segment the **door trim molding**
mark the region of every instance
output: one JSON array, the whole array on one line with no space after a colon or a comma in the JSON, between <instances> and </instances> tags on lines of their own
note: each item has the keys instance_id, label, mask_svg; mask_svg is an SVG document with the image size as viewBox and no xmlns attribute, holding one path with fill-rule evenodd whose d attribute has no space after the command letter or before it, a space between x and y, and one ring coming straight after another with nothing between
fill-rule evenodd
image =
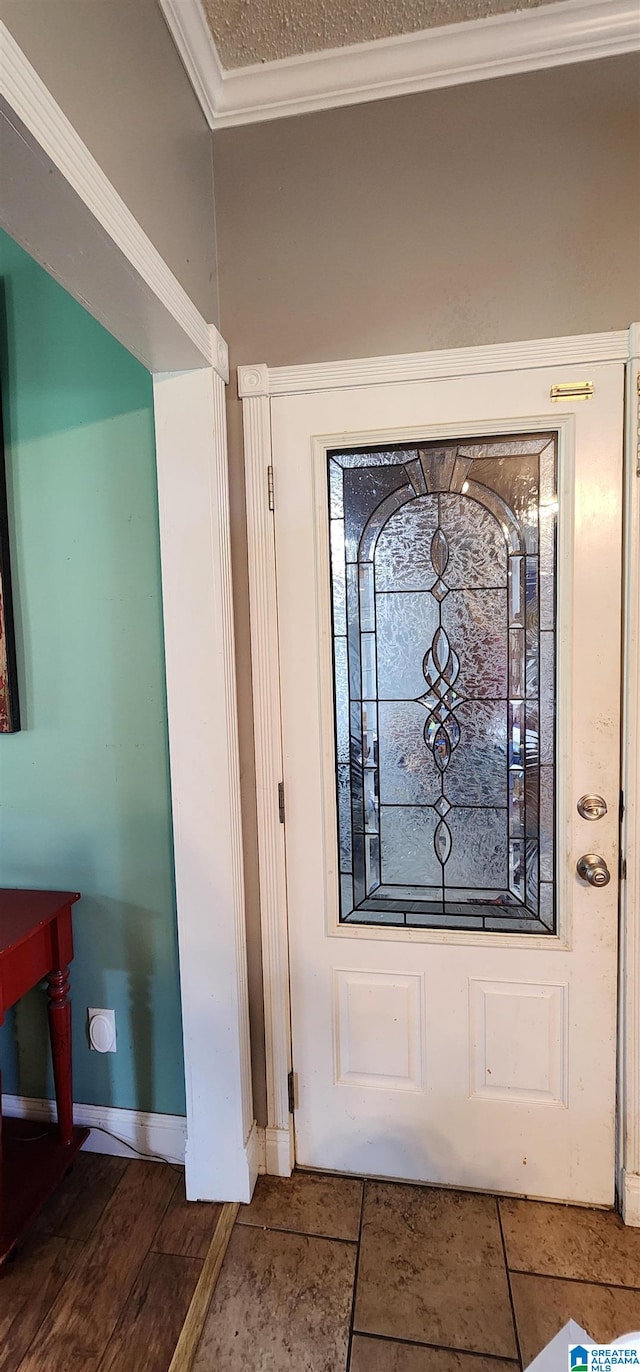
<instances>
[{"instance_id":1,"label":"door trim molding","mask_svg":"<svg viewBox=\"0 0 640 1372\"><path fill-rule=\"evenodd\" d=\"M628 625L640 620L640 569L636 568L640 546L640 483L635 475L639 427L636 390L640 353L640 325L629 330L459 349L272 368L263 363L238 368L238 391L243 404L247 501L256 775L257 779L259 863L268 1093L267 1137L286 1128L293 1152L293 1121L285 1110L286 1082L291 1063L285 856L282 827L279 822L277 784L281 777L281 709L278 652L274 525L269 506L268 468L272 465L270 397L358 386L389 384L547 366L583 367L593 362L632 360L629 370L635 405L628 421L627 466L628 519L626 558ZM620 1134L625 1149L618 1164L625 1222L640 1224L640 1009L640 929L635 891L628 877L623 897L622 978L627 1009L621 1016L621 1069L623 1085ZM628 633L625 683L627 799L625 842L629 874L640 859L640 768L634 760L640 749L640 626ZM266 1147L266 1171L286 1175L292 1153L283 1162L281 1149Z\"/></svg>"},{"instance_id":2,"label":"door trim molding","mask_svg":"<svg viewBox=\"0 0 640 1372\"><path fill-rule=\"evenodd\" d=\"M187 1129L186 1164L188 1199L249 1201L260 1164L260 1136L253 1121L249 1030L226 437L225 382L228 377L227 345L216 327L206 321L110 181L8 29L0 21L0 118L16 135L16 177L7 178L0 221L14 239L146 366L153 376L170 761L180 983L182 997Z\"/></svg>"},{"instance_id":3,"label":"door trim molding","mask_svg":"<svg viewBox=\"0 0 640 1372\"><path fill-rule=\"evenodd\" d=\"M630 328L626 392L625 491L625 546L624 569L622 783L624 810L621 828L621 849L626 865L626 875L621 882L620 1011L619 1034L619 1095L621 1103L620 1138L621 1157L620 1202L625 1223L640 1226L640 922L638 904L640 897L640 729L640 570L638 563L640 552L640 324Z\"/></svg>"},{"instance_id":4,"label":"door trim molding","mask_svg":"<svg viewBox=\"0 0 640 1372\"><path fill-rule=\"evenodd\" d=\"M629 335L627 331L612 332L441 350L271 368L264 364L238 367L238 394L243 401L253 397L275 396L359 386L367 386L434 379L454 378L487 372L511 371L551 366L566 366L607 361L626 361L629 355Z\"/></svg>"},{"instance_id":5,"label":"door trim molding","mask_svg":"<svg viewBox=\"0 0 640 1372\"><path fill-rule=\"evenodd\" d=\"M243 404L249 580L258 845L266 1053L267 1125L265 1132L266 1171L273 1175L290 1176L293 1164L293 1124L289 1109L288 1077L291 1066L289 960L285 860L284 826L280 821L278 787L283 778L282 761L274 522L270 509L268 472L271 462L270 402L265 395L251 394Z\"/></svg>"}]
</instances>

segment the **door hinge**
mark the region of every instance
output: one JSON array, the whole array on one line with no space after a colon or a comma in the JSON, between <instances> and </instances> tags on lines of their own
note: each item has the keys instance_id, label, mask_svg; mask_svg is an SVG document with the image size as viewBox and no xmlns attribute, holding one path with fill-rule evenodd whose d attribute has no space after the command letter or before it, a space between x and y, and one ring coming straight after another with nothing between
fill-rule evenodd
<instances>
[{"instance_id":1,"label":"door hinge","mask_svg":"<svg viewBox=\"0 0 640 1372\"><path fill-rule=\"evenodd\" d=\"M293 1114L295 1110L296 1102L295 1098L296 1094L295 1085L296 1087L295 1074L292 1069L288 1074L288 1078L287 1082L288 1088L288 1105L289 1113Z\"/></svg>"},{"instance_id":2,"label":"door hinge","mask_svg":"<svg viewBox=\"0 0 640 1372\"><path fill-rule=\"evenodd\" d=\"M550 392L550 397L552 401L580 400L586 400L594 397L595 391L594 382L583 382L565 383L552 386Z\"/></svg>"},{"instance_id":3,"label":"door hinge","mask_svg":"<svg viewBox=\"0 0 640 1372\"><path fill-rule=\"evenodd\" d=\"M279 822L284 825L285 822L285 809L284 786L284 782L278 782L278 800Z\"/></svg>"},{"instance_id":4,"label":"door hinge","mask_svg":"<svg viewBox=\"0 0 640 1372\"><path fill-rule=\"evenodd\" d=\"M274 512L274 482L273 465L268 465L267 470L268 500L269 510Z\"/></svg>"},{"instance_id":5,"label":"door hinge","mask_svg":"<svg viewBox=\"0 0 640 1372\"><path fill-rule=\"evenodd\" d=\"M627 869L626 858L620 853L619 860L619 878L621 881L626 880L627 873Z\"/></svg>"}]
</instances>

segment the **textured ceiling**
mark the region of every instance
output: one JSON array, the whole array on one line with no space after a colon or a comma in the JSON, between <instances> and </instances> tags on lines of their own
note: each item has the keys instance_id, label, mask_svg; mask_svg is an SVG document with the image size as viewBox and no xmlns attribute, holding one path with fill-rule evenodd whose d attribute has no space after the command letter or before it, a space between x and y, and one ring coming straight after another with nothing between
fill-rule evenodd
<instances>
[{"instance_id":1,"label":"textured ceiling","mask_svg":"<svg viewBox=\"0 0 640 1372\"><path fill-rule=\"evenodd\" d=\"M481 18L494 14L537 7L552 0L352 0L342 5L339 0L204 0L210 25L223 66L233 68L416 31L450 23Z\"/></svg>"}]
</instances>

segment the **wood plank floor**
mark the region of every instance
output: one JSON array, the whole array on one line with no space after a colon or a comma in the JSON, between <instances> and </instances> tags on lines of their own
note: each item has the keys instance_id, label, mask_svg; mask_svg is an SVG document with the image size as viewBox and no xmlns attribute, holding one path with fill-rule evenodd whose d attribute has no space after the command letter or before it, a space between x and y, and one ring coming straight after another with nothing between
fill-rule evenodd
<instances>
[{"instance_id":1,"label":"wood plank floor","mask_svg":"<svg viewBox=\"0 0 640 1372\"><path fill-rule=\"evenodd\" d=\"M90 1153L80 1153L71 1172L39 1218L37 1225L0 1280L0 1372L150 1372L167 1372L220 1211L217 1205L185 1203L183 1172L178 1168L153 1162L131 1161Z\"/></svg>"}]
</instances>

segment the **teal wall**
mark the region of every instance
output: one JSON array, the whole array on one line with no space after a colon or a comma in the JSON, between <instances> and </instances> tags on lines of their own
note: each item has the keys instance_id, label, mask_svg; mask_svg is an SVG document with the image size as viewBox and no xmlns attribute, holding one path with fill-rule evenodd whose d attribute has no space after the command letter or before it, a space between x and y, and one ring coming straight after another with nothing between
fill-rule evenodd
<instances>
[{"instance_id":1,"label":"teal wall","mask_svg":"<svg viewBox=\"0 0 640 1372\"><path fill-rule=\"evenodd\" d=\"M172 856L156 483L151 380L145 369L10 239L0 233L0 356L22 732L0 738L0 885L63 888L83 892L74 914L75 958L72 970L75 1098L79 1101L171 1113L185 1111ZM51 1095L43 993L37 990L23 1000L0 1032L3 1091L31 1096ZM117 1054L101 1055L88 1049L86 1007L114 1007L118 1033Z\"/></svg>"}]
</instances>

